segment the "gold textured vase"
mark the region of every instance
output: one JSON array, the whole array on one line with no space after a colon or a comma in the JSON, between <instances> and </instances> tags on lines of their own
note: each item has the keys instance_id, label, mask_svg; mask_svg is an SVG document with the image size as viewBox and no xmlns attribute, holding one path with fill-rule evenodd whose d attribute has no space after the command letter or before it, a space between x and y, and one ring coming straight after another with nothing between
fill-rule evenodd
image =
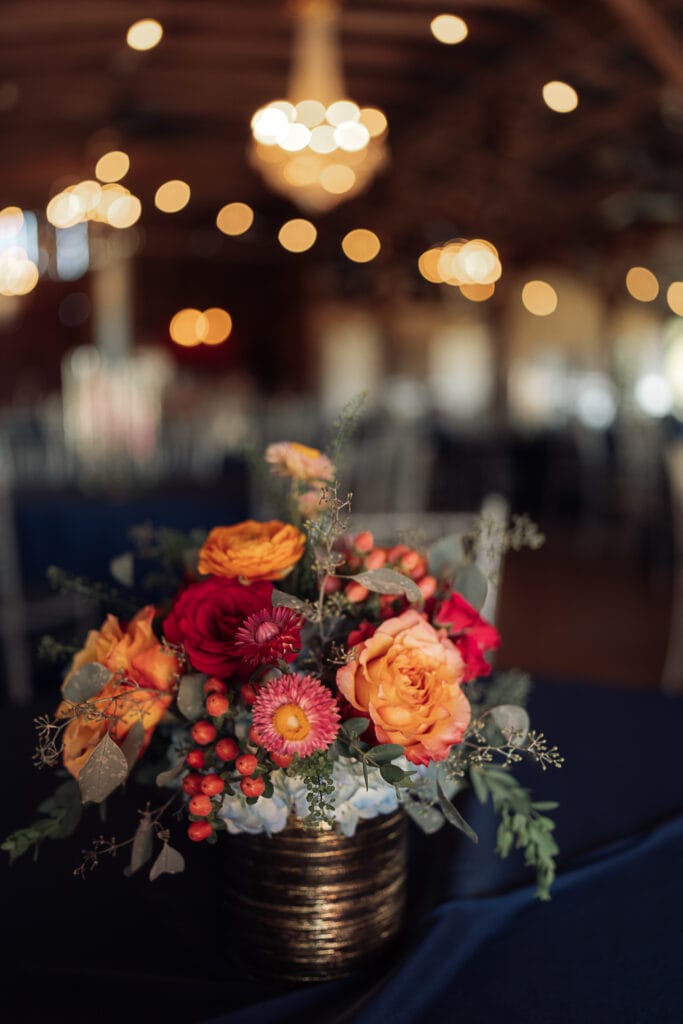
<instances>
[{"instance_id":1,"label":"gold textured vase","mask_svg":"<svg viewBox=\"0 0 683 1024\"><path fill-rule=\"evenodd\" d=\"M301 983L321 981L344 976L372 962L388 951L400 932L405 904L407 841L405 815L401 811L360 822L355 834L349 838L332 831L321 832L304 829L299 821L292 819L284 831L270 837L263 835L222 836L219 848L223 910L232 932L239 934L242 951L250 969L259 976Z\"/></svg>"}]
</instances>

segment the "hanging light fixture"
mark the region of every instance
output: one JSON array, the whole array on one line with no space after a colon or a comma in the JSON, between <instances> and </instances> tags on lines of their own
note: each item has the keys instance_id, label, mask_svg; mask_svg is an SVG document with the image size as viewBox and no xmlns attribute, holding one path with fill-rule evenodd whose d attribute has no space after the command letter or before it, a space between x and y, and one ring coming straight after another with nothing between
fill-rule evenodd
<instances>
[{"instance_id":1,"label":"hanging light fixture","mask_svg":"<svg viewBox=\"0 0 683 1024\"><path fill-rule=\"evenodd\" d=\"M251 120L252 140L249 154L252 165L257 168L269 186L308 212L323 212L364 191L387 161L387 119L381 111L373 107L362 108L347 98L342 79L341 62L336 33L338 6L336 0L297 0L294 9L294 36L293 55L287 98L273 101L257 110Z\"/></svg>"}]
</instances>

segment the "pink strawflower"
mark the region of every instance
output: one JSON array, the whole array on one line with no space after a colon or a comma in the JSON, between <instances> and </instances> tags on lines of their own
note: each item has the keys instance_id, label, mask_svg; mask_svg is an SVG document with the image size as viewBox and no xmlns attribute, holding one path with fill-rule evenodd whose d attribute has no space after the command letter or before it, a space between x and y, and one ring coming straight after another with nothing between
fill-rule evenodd
<instances>
[{"instance_id":1,"label":"pink strawflower","mask_svg":"<svg viewBox=\"0 0 683 1024\"><path fill-rule=\"evenodd\" d=\"M299 755L304 758L317 750L326 749L334 740L338 732L340 716L336 700L324 684L313 676L296 673L282 676L261 688L252 708L253 722L265 748L271 753L279 755Z\"/></svg>"},{"instance_id":2,"label":"pink strawflower","mask_svg":"<svg viewBox=\"0 0 683 1024\"><path fill-rule=\"evenodd\" d=\"M265 458L275 474L297 480L320 484L334 480L335 469L330 459L317 449L294 442L283 441L270 444L266 449Z\"/></svg>"},{"instance_id":3,"label":"pink strawflower","mask_svg":"<svg viewBox=\"0 0 683 1024\"><path fill-rule=\"evenodd\" d=\"M255 665L271 664L283 659L289 662L293 660L301 647L300 631L304 621L302 617L290 608L277 606L263 609L249 616L235 633L234 644L235 649L246 662Z\"/></svg>"}]
</instances>

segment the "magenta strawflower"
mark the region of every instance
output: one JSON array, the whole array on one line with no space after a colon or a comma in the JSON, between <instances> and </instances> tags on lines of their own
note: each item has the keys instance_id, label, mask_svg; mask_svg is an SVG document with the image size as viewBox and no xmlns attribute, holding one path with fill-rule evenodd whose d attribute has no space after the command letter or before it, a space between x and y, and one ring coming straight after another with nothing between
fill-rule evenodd
<instances>
[{"instance_id":1,"label":"magenta strawflower","mask_svg":"<svg viewBox=\"0 0 683 1024\"><path fill-rule=\"evenodd\" d=\"M316 750L326 749L336 737L339 727L339 712L336 700L324 684L313 676L298 674L281 676L261 688L252 709L254 724L264 747L272 754L308 756Z\"/></svg>"},{"instance_id":2,"label":"magenta strawflower","mask_svg":"<svg viewBox=\"0 0 683 1024\"><path fill-rule=\"evenodd\" d=\"M280 659L291 661L301 648L300 631L304 621L302 617L287 607L273 607L263 609L249 616L235 633L234 646L239 655L247 662L254 665L274 664Z\"/></svg>"}]
</instances>

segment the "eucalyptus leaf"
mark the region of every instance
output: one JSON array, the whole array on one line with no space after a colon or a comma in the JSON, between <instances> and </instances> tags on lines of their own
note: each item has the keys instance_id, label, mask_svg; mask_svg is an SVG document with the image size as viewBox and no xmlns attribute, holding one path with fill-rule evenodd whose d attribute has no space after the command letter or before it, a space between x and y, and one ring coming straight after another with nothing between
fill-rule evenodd
<instances>
[{"instance_id":1,"label":"eucalyptus leaf","mask_svg":"<svg viewBox=\"0 0 683 1024\"><path fill-rule=\"evenodd\" d=\"M63 695L65 699L75 704L80 704L99 694L111 677L112 673L102 665L96 662L92 662L77 669L70 678L63 689Z\"/></svg>"},{"instance_id":2,"label":"eucalyptus leaf","mask_svg":"<svg viewBox=\"0 0 683 1024\"><path fill-rule=\"evenodd\" d=\"M343 724L343 729L349 736L355 739L367 730L370 724L370 720L364 717L348 718Z\"/></svg>"},{"instance_id":3,"label":"eucalyptus leaf","mask_svg":"<svg viewBox=\"0 0 683 1024\"><path fill-rule=\"evenodd\" d=\"M541 801L533 802L531 806L536 810L543 811L548 811L557 809L559 806L559 802L550 800L548 801Z\"/></svg>"},{"instance_id":4,"label":"eucalyptus leaf","mask_svg":"<svg viewBox=\"0 0 683 1024\"><path fill-rule=\"evenodd\" d=\"M449 823L461 831L474 843L478 843L478 836L465 820L457 809L451 802L446 795L443 790L439 780L437 778L437 789L439 806L444 816Z\"/></svg>"},{"instance_id":5,"label":"eucalyptus leaf","mask_svg":"<svg viewBox=\"0 0 683 1024\"><path fill-rule=\"evenodd\" d=\"M285 607L297 611L309 620L312 615L312 609L306 602L292 595L274 588L271 597L271 602L273 607Z\"/></svg>"},{"instance_id":6,"label":"eucalyptus leaf","mask_svg":"<svg viewBox=\"0 0 683 1024\"><path fill-rule=\"evenodd\" d=\"M181 853L166 842L164 842L162 849L150 870L149 878L151 882L163 874L172 874L181 873L185 868L185 863L184 858Z\"/></svg>"},{"instance_id":7,"label":"eucalyptus leaf","mask_svg":"<svg viewBox=\"0 0 683 1024\"><path fill-rule=\"evenodd\" d=\"M484 575L476 564L472 563L457 571L454 581L454 589L477 610L481 609L487 596L488 584Z\"/></svg>"},{"instance_id":8,"label":"eucalyptus leaf","mask_svg":"<svg viewBox=\"0 0 683 1024\"><path fill-rule=\"evenodd\" d=\"M142 722L138 719L132 726L122 742L120 748L126 759L129 771L131 771L135 764L145 739L145 730Z\"/></svg>"},{"instance_id":9,"label":"eucalyptus leaf","mask_svg":"<svg viewBox=\"0 0 683 1024\"><path fill-rule=\"evenodd\" d=\"M403 595L411 601L419 601L423 598L420 589L412 579L404 574L390 569L381 568L363 572L346 578L358 583L371 591L385 595Z\"/></svg>"},{"instance_id":10,"label":"eucalyptus leaf","mask_svg":"<svg viewBox=\"0 0 683 1024\"><path fill-rule=\"evenodd\" d=\"M478 766L474 765L470 768L469 774L471 783L478 800L483 804L487 802L489 793L486 781L486 774Z\"/></svg>"},{"instance_id":11,"label":"eucalyptus leaf","mask_svg":"<svg viewBox=\"0 0 683 1024\"><path fill-rule=\"evenodd\" d=\"M407 799L401 804L405 811L409 816L422 830L427 835L433 834L439 830L444 824L444 818L441 812L437 808L418 800Z\"/></svg>"},{"instance_id":12,"label":"eucalyptus leaf","mask_svg":"<svg viewBox=\"0 0 683 1024\"><path fill-rule=\"evenodd\" d=\"M157 786L162 787L168 786L175 781L185 768L185 765L183 761L179 761L170 768L157 774L155 781Z\"/></svg>"},{"instance_id":13,"label":"eucalyptus leaf","mask_svg":"<svg viewBox=\"0 0 683 1024\"><path fill-rule=\"evenodd\" d=\"M119 785L124 782L128 774L128 764L124 754L106 732L79 773L78 782L83 803L91 802L100 803Z\"/></svg>"},{"instance_id":14,"label":"eucalyptus leaf","mask_svg":"<svg viewBox=\"0 0 683 1024\"><path fill-rule=\"evenodd\" d=\"M530 726L530 718L525 708L512 704L504 704L492 708L485 712L485 716L490 717L497 727L512 746L522 746L527 738Z\"/></svg>"},{"instance_id":15,"label":"eucalyptus leaf","mask_svg":"<svg viewBox=\"0 0 683 1024\"><path fill-rule=\"evenodd\" d=\"M406 779L411 779L404 770L404 769L398 766L389 763L387 764L383 764L379 769L381 777L387 782L393 785L396 785L406 781Z\"/></svg>"},{"instance_id":16,"label":"eucalyptus leaf","mask_svg":"<svg viewBox=\"0 0 683 1024\"><path fill-rule=\"evenodd\" d=\"M462 534L452 534L441 538L432 545L428 552L428 564L430 574L438 578L452 578L463 563L466 557Z\"/></svg>"},{"instance_id":17,"label":"eucalyptus leaf","mask_svg":"<svg viewBox=\"0 0 683 1024\"><path fill-rule=\"evenodd\" d=\"M121 554L110 561L109 569L112 576L116 581L127 587L133 587L134 583L134 556L132 552L128 551Z\"/></svg>"},{"instance_id":18,"label":"eucalyptus leaf","mask_svg":"<svg viewBox=\"0 0 683 1024\"><path fill-rule=\"evenodd\" d=\"M384 764L390 762L404 754L404 748L397 744L382 744L370 749L367 753L377 764Z\"/></svg>"},{"instance_id":19,"label":"eucalyptus leaf","mask_svg":"<svg viewBox=\"0 0 683 1024\"><path fill-rule=\"evenodd\" d=\"M177 697L178 708L186 719L192 722L196 721L204 715L205 711L203 686L207 676L202 674L187 674L182 677L179 686Z\"/></svg>"},{"instance_id":20,"label":"eucalyptus leaf","mask_svg":"<svg viewBox=\"0 0 683 1024\"><path fill-rule=\"evenodd\" d=\"M133 840L131 855L131 860L129 866L124 870L124 874L128 877L137 871L151 858L153 850L153 826L150 814L146 813L142 816Z\"/></svg>"}]
</instances>

